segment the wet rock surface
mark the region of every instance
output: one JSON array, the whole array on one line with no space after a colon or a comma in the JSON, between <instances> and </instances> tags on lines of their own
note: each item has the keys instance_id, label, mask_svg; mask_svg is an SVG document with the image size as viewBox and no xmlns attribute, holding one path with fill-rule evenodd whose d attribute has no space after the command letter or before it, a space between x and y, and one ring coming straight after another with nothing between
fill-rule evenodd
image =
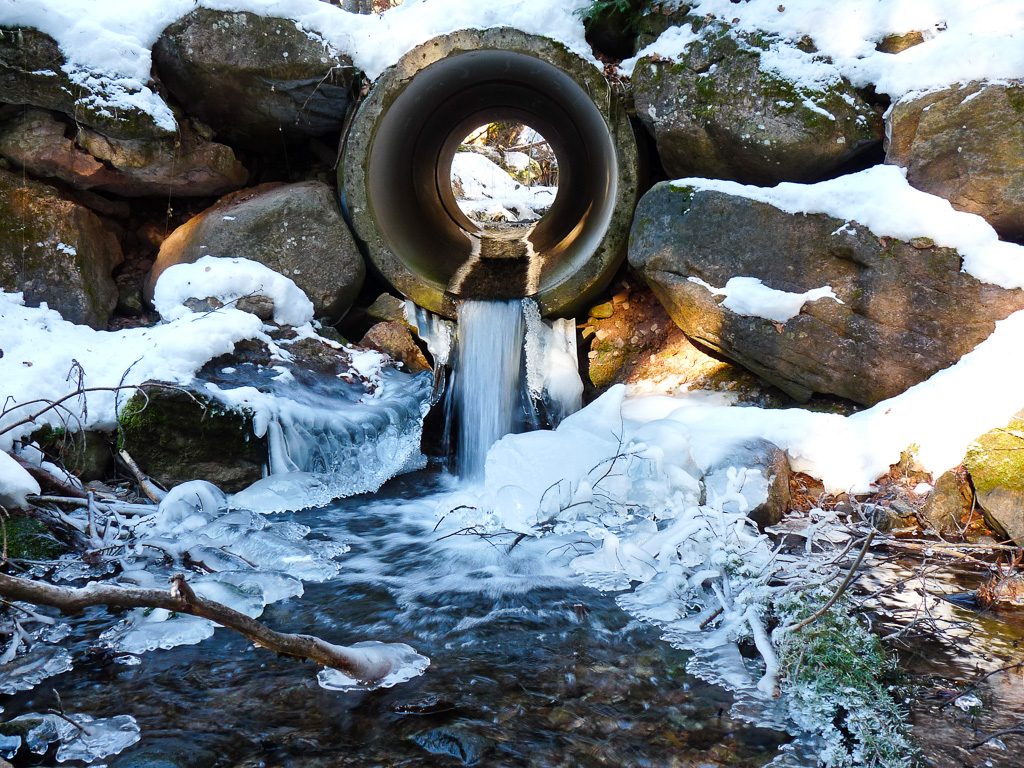
<instances>
[{"instance_id":1,"label":"wet rock surface","mask_svg":"<svg viewBox=\"0 0 1024 768\"><path fill-rule=\"evenodd\" d=\"M1006 83L971 83L896 101L888 119L887 161L907 168L907 180L916 188L946 198L957 209L981 215L1006 239L1024 241L1024 131L1024 80Z\"/></svg>"},{"instance_id":2,"label":"wet rock surface","mask_svg":"<svg viewBox=\"0 0 1024 768\"><path fill-rule=\"evenodd\" d=\"M105 328L119 296L111 272L123 259L121 247L113 231L95 214L87 208L64 197L54 188L0 168L0 276L0 288L9 291L23 292L26 304L37 306L44 301L69 321L101 329Z\"/></svg>"},{"instance_id":3,"label":"wet rock surface","mask_svg":"<svg viewBox=\"0 0 1024 768\"><path fill-rule=\"evenodd\" d=\"M256 150L266 150L266 142L278 148L282 143L339 131L351 102L355 71L348 56L335 51L324 41L299 28L294 21L251 14L198 9L166 29L153 50L155 70L174 96L189 107L189 112L211 126L219 136Z\"/></svg>"},{"instance_id":4,"label":"wet rock surface","mask_svg":"<svg viewBox=\"0 0 1024 768\"><path fill-rule=\"evenodd\" d=\"M359 343L363 347L374 349L389 355L392 359L401 363L405 371L415 373L432 369L422 351L417 345L410 329L406 323L399 321L388 321L375 324L363 337Z\"/></svg>"},{"instance_id":5,"label":"wet rock surface","mask_svg":"<svg viewBox=\"0 0 1024 768\"><path fill-rule=\"evenodd\" d=\"M655 138L662 164L671 177L699 176L768 185L783 181L815 181L883 139L881 118L845 80L818 91L796 85L761 66L761 52L768 44L751 37L733 35L725 25L711 24L700 31L701 38L689 46L678 62L645 56L637 64L631 81L637 115Z\"/></svg>"},{"instance_id":6,"label":"wet rock surface","mask_svg":"<svg viewBox=\"0 0 1024 768\"><path fill-rule=\"evenodd\" d=\"M719 192L694 190L661 183L645 195L638 207L630 242L630 264L641 272L678 326L693 340L732 359L799 400L806 400L814 393L827 393L868 405L896 395L955 362L993 332L995 322L1024 307L1024 292L1007 290L981 282L960 271L961 259L955 250L933 246L929 241L906 242L874 236L866 227L822 214L792 215L767 204ZM830 285L837 297L806 302L799 314L783 323L733 312L694 277L719 289L735 276L753 276L772 289L798 293Z\"/></svg>"},{"instance_id":7,"label":"wet rock surface","mask_svg":"<svg viewBox=\"0 0 1024 768\"><path fill-rule=\"evenodd\" d=\"M229 195L177 229L163 242L147 283L147 296L151 297L154 286L161 273L173 264L193 262L203 256L241 257L257 261L290 278L313 302L315 315L333 320L345 315L361 288L365 275L365 265L340 211L333 189L320 182L311 181L294 184L266 184Z\"/></svg>"}]
</instances>

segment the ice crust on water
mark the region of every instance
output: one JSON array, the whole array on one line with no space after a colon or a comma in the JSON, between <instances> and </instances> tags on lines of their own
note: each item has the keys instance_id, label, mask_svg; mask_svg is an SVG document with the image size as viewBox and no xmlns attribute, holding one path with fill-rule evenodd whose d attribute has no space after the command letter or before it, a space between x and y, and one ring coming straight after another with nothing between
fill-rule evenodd
<instances>
[{"instance_id":1,"label":"ice crust on water","mask_svg":"<svg viewBox=\"0 0 1024 768\"><path fill-rule=\"evenodd\" d=\"M328 690L340 691L371 690L389 688L423 674L429 666L430 659L416 652L411 646L400 643L383 643L375 641L365 641L356 643L348 647L372 663L386 663L390 665L390 670L383 678L371 682L359 681L336 669L324 668L316 675L319 685Z\"/></svg>"},{"instance_id":2,"label":"ice crust on water","mask_svg":"<svg viewBox=\"0 0 1024 768\"><path fill-rule=\"evenodd\" d=\"M14 737L9 744L0 741L0 755L11 759L23 744L30 751L39 755L45 754L52 744L58 744L56 758L57 762L79 761L89 763L118 753L140 740L141 732L135 719L127 714L108 718L94 718L88 714L68 713L65 719L53 714L27 714L11 719L10 723L36 723L23 737Z\"/></svg>"},{"instance_id":3,"label":"ice crust on water","mask_svg":"<svg viewBox=\"0 0 1024 768\"><path fill-rule=\"evenodd\" d=\"M72 669L72 656L66 649L57 645L35 643L28 651L16 656L10 661L0 666L0 694L9 695L22 690L30 690L43 681Z\"/></svg>"},{"instance_id":4,"label":"ice crust on water","mask_svg":"<svg viewBox=\"0 0 1024 768\"><path fill-rule=\"evenodd\" d=\"M165 589L170 570L154 569L147 553L165 553L174 558L176 566L185 560L211 572L201 574L187 573L188 584L198 596L217 601L249 616L258 618L267 604L303 594L302 581L319 582L335 578L341 569L335 558L348 549L341 542L308 540L309 528L289 521L274 522L250 510L239 508L237 496L229 510L229 500L218 488L204 481L192 481L173 488L151 517L142 519L136 527L136 540L124 560L124 570L118 580L127 584ZM118 652L137 654L156 649L197 643L213 634L215 624L204 619L161 609L148 610L136 609L101 635L105 643Z\"/></svg>"}]
</instances>

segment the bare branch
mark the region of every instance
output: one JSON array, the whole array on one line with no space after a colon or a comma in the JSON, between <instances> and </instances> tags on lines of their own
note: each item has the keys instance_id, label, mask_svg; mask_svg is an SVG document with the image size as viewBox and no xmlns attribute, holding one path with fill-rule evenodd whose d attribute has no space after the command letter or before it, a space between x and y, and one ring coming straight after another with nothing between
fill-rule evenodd
<instances>
[{"instance_id":1,"label":"bare branch","mask_svg":"<svg viewBox=\"0 0 1024 768\"><path fill-rule=\"evenodd\" d=\"M54 607L66 613L77 613L88 607L101 606L116 608L159 608L204 618L241 634L256 645L281 654L313 661L318 664L337 669L358 680L369 682L381 679L391 671L391 663L385 658L356 649L332 644L314 636L277 632L258 621L225 605L195 595L179 574L173 577L171 591L93 583L81 588L63 587L0 573L0 594L7 599Z\"/></svg>"}]
</instances>

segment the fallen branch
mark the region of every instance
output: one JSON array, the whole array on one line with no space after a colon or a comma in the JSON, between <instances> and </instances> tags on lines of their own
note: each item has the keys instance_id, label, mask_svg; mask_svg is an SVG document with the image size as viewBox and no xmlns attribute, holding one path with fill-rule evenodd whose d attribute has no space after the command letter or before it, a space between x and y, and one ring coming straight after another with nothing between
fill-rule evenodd
<instances>
[{"instance_id":1,"label":"fallen branch","mask_svg":"<svg viewBox=\"0 0 1024 768\"><path fill-rule=\"evenodd\" d=\"M167 492L157 487L155 483L147 476L145 475L131 456L124 449L118 450L118 456L134 476L141 491L152 501L157 505L166 497Z\"/></svg>"},{"instance_id":2,"label":"fallen branch","mask_svg":"<svg viewBox=\"0 0 1024 768\"><path fill-rule=\"evenodd\" d=\"M0 573L0 595L7 599L54 607L65 613L76 614L89 607L102 606L117 608L159 608L204 618L241 634L256 645L281 654L313 661L318 664L340 670L351 677L364 682L378 681L392 671L392 662L382 653L335 645L310 635L284 633L273 630L256 620L229 607L196 595L180 574L173 577L170 591L93 583L81 588L63 587Z\"/></svg>"}]
</instances>

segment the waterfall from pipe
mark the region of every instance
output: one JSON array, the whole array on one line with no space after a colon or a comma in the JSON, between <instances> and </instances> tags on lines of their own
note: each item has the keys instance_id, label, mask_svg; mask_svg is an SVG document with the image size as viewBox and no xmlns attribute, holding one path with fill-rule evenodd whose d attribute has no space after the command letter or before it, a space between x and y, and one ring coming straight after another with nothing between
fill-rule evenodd
<instances>
[{"instance_id":1,"label":"waterfall from pipe","mask_svg":"<svg viewBox=\"0 0 1024 768\"><path fill-rule=\"evenodd\" d=\"M487 450L503 436L517 430L521 416L522 364L525 331L522 300L494 301L466 300L458 305L458 350L455 371L454 394L459 415L457 465L460 476L471 481L483 480Z\"/></svg>"}]
</instances>

